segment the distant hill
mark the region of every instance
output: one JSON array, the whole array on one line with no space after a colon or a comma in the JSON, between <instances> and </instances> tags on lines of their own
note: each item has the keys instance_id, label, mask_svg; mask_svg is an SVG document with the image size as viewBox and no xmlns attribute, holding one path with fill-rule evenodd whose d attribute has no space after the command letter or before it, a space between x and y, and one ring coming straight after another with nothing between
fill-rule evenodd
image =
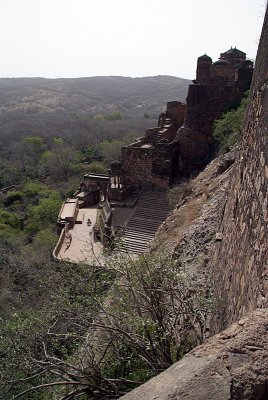
<instances>
[{"instance_id":1,"label":"distant hill","mask_svg":"<svg viewBox=\"0 0 268 400\"><path fill-rule=\"evenodd\" d=\"M108 114L117 111L128 117L132 117L137 118L141 117L146 113L152 116L157 116L164 107L167 101L174 100L185 101L189 80L170 76L159 76L139 78L119 77L115 76L103 77L96 77L69 79L20 78L6 78L0 79L0 116L9 116L6 114L30 114L51 113L55 112L60 113L85 113L93 116L97 114Z\"/></svg>"},{"instance_id":2,"label":"distant hill","mask_svg":"<svg viewBox=\"0 0 268 400\"><path fill-rule=\"evenodd\" d=\"M144 130L155 125L159 114L166 106L166 102L172 100L185 101L189 80L166 76L161 76L140 78L112 77L98 77L71 79L17 78L0 79L0 159L12 160L19 151L16 146L20 146L22 139L27 136L41 136L48 142L50 137L61 137L67 145L81 149L104 140L118 140L129 142L144 134ZM121 117L114 120L114 112Z\"/></svg>"}]
</instances>

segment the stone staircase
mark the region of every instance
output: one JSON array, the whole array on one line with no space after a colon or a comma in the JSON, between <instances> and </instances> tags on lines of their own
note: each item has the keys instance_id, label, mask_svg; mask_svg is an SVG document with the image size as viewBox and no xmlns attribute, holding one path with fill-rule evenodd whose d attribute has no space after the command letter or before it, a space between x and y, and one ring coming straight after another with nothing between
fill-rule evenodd
<instances>
[{"instance_id":1,"label":"stone staircase","mask_svg":"<svg viewBox=\"0 0 268 400\"><path fill-rule=\"evenodd\" d=\"M148 143L155 145L162 137L162 133L160 132L154 132L148 139Z\"/></svg>"},{"instance_id":2,"label":"stone staircase","mask_svg":"<svg viewBox=\"0 0 268 400\"><path fill-rule=\"evenodd\" d=\"M168 203L166 196L166 191L152 190L154 191L147 191L142 194L135 208L126 225L122 229L122 234L120 242L120 251L127 252L131 254L139 255L145 252L148 248L150 242L154 237L159 227L166 218L171 208Z\"/></svg>"}]
</instances>

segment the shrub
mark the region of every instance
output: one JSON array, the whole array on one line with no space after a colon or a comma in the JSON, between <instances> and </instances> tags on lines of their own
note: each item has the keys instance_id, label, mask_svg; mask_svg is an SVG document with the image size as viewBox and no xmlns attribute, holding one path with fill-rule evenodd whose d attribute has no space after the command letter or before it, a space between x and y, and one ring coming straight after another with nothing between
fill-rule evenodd
<instances>
[{"instance_id":1,"label":"shrub","mask_svg":"<svg viewBox=\"0 0 268 400\"><path fill-rule=\"evenodd\" d=\"M174 186L168 190L168 194L167 195L169 203L173 207L177 205L182 199L190 194L192 190L188 181L184 181L179 184Z\"/></svg>"},{"instance_id":2,"label":"shrub","mask_svg":"<svg viewBox=\"0 0 268 400\"><path fill-rule=\"evenodd\" d=\"M0 224L9 226L12 228L20 230L21 224L20 220L18 216L12 213L2 210L0 210Z\"/></svg>"},{"instance_id":3,"label":"shrub","mask_svg":"<svg viewBox=\"0 0 268 400\"><path fill-rule=\"evenodd\" d=\"M18 202L22 200L23 198L23 193L19 191L14 191L16 192L11 192L7 194L3 202L6 207L8 207L14 203L14 202L18 201Z\"/></svg>"},{"instance_id":4,"label":"shrub","mask_svg":"<svg viewBox=\"0 0 268 400\"><path fill-rule=\"evenodd\" d=\"M103 163L102 162L94 161L91 164L90 162L90 166L89 168L91 173L104 174L108 173L107 172L107 169Z\"/></svg>"},{"instance_id":5,"label":"shrub","mask_svg":"<svg viewBox=\"0 0 268 400\"><path fill-rule=\"evenodd\" d=\"M239 139L242 131L244 118L248 101L248 97L245 97L238 108L227 112L220 118L215 121L214 126L214 130L213 135L216 140L219 144L220 148L224 151L226 151L236 143Z\"/></svg>"},{"instance_id":6,"label":"shrub","mask_svg":"<svg viewBox=\"0 0 268 400\"><path fill-rule=\"evenodd\" d=\"M46 197L48 196L50 191L49 190L46 186L34 181L30 181L24 185L23 188L23 193L29 198L35 198L36 196L41 197Z\"/></svg>"}]
</instances>

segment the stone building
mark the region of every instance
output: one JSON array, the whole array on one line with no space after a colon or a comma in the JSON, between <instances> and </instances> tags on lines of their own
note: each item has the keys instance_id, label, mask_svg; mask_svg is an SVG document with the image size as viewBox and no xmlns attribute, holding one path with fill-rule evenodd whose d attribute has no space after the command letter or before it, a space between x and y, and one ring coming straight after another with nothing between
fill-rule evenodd
<instances>
[{"instance_id":1,"label":"stone building","mask_svg":"<svg viewBox=\"0 0 268 400\"><path fill-rule=\"evenodd\" d=\"M179 130L176 138L179 142L180 170L181 174L189 174L201 168L206 165L213 152L214 142L212 135L214 121L224 112L239 104L245 93L250 87L253 71L253 62L246 59L246 54L236 48L232 48L227 51L220 54L220 58L213 63L212 59L208 55L204 54L198 58L197 63L196 78L189 87L187 98L186 114L183 125Z\"/></svg>"},{"instance_id":2,"label":"stone building","mask_svg":"<svg viewBox=\"0 0 268 400\"><path fill-rule=\"evenodd\" d=\"M246 54L236 48L232 48L221 54L219 60L213 63L211 58L206 54L199 57L197 63L196 78L189 87L186 104L176 101L167 102L166 111L160 114L157 126L146 130L145 135L132 144L122 147L121 152L121 161L114 161L111 165L109 175L103 176L92 174L85 175L82 185L85 190L81 190L80 196L85 197L85 203L90 204L99 202L101 193L111 201L122 202L131 193L131 188L149 186L167 189L181 176L190 174L205 166L211 157L215 143L212 135L214 121L225 111L239 104L243 96L250 86L253 70L253 62L246 59Z\"/></svg>"},{"instance_id":3,"label":"stone building","mask_svg":"<svg viewBox=\"0 0 268 400\"><path fill-rule=\"evenodd\" d=\"M211 58L206 54L198 58L197 63L196 78L189 87L186 104L176 101L167 102L166 112L160 113L157 126L146 130L145 135L132 144L122 147L120 161L112 161L108 175L94 174L86 174L78 190L75 194L80 208L99 204L95 235L107 243L107 237L113 232L113 213L111 207L134 207L141 193L147 189L155 189L166 190L181 177L189 175L199 170L207 164L212 155L215 143L212 135L214 121L227 109L239 104L246 91L250 86L253 70L253 62L246 59L246 54L234 47L220 55L220 59L213 63Z\"/></svg>"},{"instance_id":4,"label":"stone building","mask_svg":"<svg viewBox=\"0 0 268 400\"><path fill-rule=\"evenodd\" d=\"M80 185L79 190L75 194L79 201L80 208L97 204L102 200L102 197L106 192L109 180L109 176L101 174L95 174L91 173L93 174L88 174L84 175L83 180Z\"/></svg>"},{"instance_id":5,"label":"stone building","mask_svg":"<svg viewBox=\"0 0 268 400\"><path fill-rule=\"evenodd\" d=\"M186 105L177 101L167 102L167 108L165 112L160 114L157 127L146 130L145 135L136 142L122 148L121 153L122 168L124 172L124 180L126 184L137 185L146 185L150 184L162 188L168 188L178 176L178 166L179 152L178 141L176 140L176 133L183 123L185 115Z\"/></svg>"}]
</instances>

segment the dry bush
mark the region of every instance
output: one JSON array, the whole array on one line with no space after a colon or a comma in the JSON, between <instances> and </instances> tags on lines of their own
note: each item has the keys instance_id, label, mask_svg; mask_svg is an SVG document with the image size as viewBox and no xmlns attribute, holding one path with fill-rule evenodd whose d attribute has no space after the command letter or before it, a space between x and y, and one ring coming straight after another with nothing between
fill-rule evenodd
<instances>
[{"instance_id":1,"label":"dry bush","mask_svg":"<svg viewBox=\"0 0 268 400\"><path fill-rule=\"evenodd\" d=\"M184 181L177 185L176 185L169 189L168 194L167 193L168 200L171 206L175 206L181 201L192 193L192 189L190 184L189 181Z\"/></svg>"}]
</instances>

